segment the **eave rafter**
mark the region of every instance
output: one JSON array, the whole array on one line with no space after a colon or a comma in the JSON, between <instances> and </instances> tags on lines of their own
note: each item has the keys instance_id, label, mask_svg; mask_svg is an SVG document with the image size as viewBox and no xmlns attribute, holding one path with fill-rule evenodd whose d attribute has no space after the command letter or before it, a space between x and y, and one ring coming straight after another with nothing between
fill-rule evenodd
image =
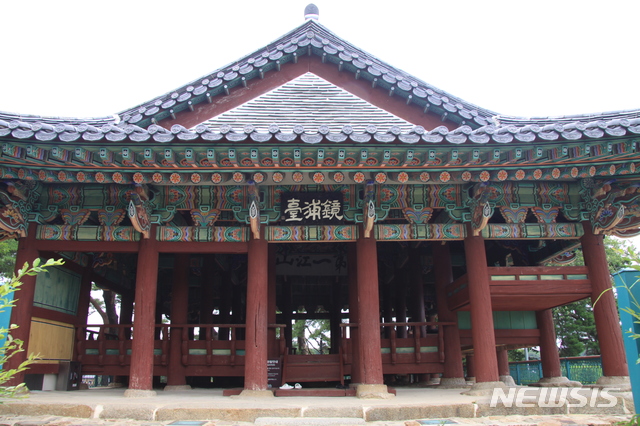
<instances>
[{"instance_id":1,"label":"eave rafter","mask_svg":"<svg viewBox=\"0 0 640 426\"><path fill-rule=\"evenodd\" d=\"M174 184L179 183L202 184L221 183L232 180L238 183L254 180L262 184L277 184L289 181L297 183L321 183L325 181L360 183L371 178L379 184L395 180L400 183L429 183L540 180L571 180L590 177L620 177L636 173L636 162L640 161L639 140L627 138L611 141L538 145L490 145L478 146L463 144L456 146L394 143L388 144L347 145L325 144L308 145L296 138L291 144L244 144L219 141L214 146L197 141L167 146L142 144L117 145L32 143L25 147L19 143L6 141L2 143L3 177L31 180L58 181Z\"/></svg>"}]
</instances>

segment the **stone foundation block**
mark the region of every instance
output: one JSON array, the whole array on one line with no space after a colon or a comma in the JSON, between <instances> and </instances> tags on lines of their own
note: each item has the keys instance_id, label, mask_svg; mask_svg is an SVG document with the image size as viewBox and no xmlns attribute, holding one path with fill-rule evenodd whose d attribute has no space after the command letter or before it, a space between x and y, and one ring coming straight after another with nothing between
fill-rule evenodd
<instances>
[{"instance_id":1,"label":"stone foundation block","mask_svg":"<svg viewBox=\"0 0 640 426\"><path fill-rule=\"evenodd\" d=\"M410 419L459 417L468 418L474 417L474 405L470 404L458 404L426 406L422 405L416 406L376 406L365 408L365 418L366 422L379 421L398 421Z\"/></svg>"}]
</instances>

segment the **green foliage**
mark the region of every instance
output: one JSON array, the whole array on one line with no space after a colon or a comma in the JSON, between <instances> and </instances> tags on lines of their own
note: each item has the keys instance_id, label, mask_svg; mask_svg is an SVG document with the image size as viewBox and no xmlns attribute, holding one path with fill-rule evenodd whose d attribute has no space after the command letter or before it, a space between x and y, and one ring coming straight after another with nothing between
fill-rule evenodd
<instances>
[{"instance_id":1,"label":"green foliage","mask_svg":"<svg viewBox=\"0 0 640 426\"><path fill-rule=\"evenodd\" d=\"M15 268L15 259L17 248L17 240L7 239L9 240L0 241L0 277L6 278L11 277L13 272Z\"/></svg>"},{"instance_id":2,"label":"green foliage","mask_svg":"<svg viewBox=\"0 0 640 426\"><path fill-rule=\"evenodd\" d=\"M533 348L528 348L520 349L509 350L508 353L509 362L525 361L526 360L540 360L540 352Z\"/></svg>"},{"instance_id":3,"label":"green foliage","mask_svg":"<svg viewBox=\"0 0 640 426\"><path fill-rule=\"evenodd\" d=\"M18 327L12 324L7 328L0 328L0 339L7 337L0 349L0 363L3 367L0 371L0 397L12 397L25 390L25 384L22 383L16 386L2 386L18 373L24 371L37 359L37 355L32 354L16 368L10 369L6 369L6 364L9 359L19 353L24 351L22 340L12 338L10 331L14 330ZM10 300L11 293L17 291L22 284L20 280L26 276L34 276L41 272L46 271L46 267L61 265L64 263L61 259L57 260L49 259L43 264L40 259L35 259L31 268L27 262L16 274L12 274L12 279L0 285L0 311L14 306L15 300Z\"/></svg>"},{"instance_id":4,"label":"green foliage","mask_svg":"<svg viewBox=\"0 0 640 426\"><path fill-rule=\"evenodd\" d=\"M525 360L525 354L524 349L517 349L513 350L509 350L508 352L508 356L509 362L514 362L521 361Z\"/></svg>"}]
</instances>

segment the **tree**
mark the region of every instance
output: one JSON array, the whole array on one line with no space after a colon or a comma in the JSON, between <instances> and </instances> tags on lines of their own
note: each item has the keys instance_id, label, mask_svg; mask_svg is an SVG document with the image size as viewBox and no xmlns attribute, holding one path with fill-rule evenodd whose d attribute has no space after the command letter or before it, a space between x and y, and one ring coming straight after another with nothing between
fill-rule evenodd
<instances>
[{"instance_id":1,"label":"tree","mask_svg":"<svg viewBox=\"0 0 640 426\"><path fill-rule=\"evenodd\" d=\"M102 318L104 324L118 324L119 318L117 312L117 306L120 302L117 297L117 295L114 291L107 289L103 289L97 286L93 283L91 292L101 290L103 295L102 300L97 298L91 297L90 302L93 308Z\"/></svg>"},{"instance_id":2,"label":"tree","mask_svg":"<svg viewBox=\"0 0 640 426\"><path fill-rule=\"evenodd\" d=\"M292 334L297 340L294 344L297 348L297 353L303 355L328 353L331 346L330 327L330 320L318 319L309 320L305 319L295 320L293 325ZM303 314L303 311L298 312Z\"/></svg>"},{"instance_id":3,"label":"tree","mask_svg":"<svg viewBox=\"0 0 640 426\"><path fill-rule=\"evenodd\" d=\"M8 239L0 242L0 277L4 278L8 278L12 276L14 271L17 247L18 244L16 240Z\"/></svg>"},{"instance_id":4,"label":"tree","mask_svg":"<svg viewBox=\"0 0 640 426\"><path fill-rule=\"evenodd\" d=\"M10 332L18 327L15 325L11 325L7 328L0 328L0 339L5 339L3 344L0 348L0 363L3 367L0 371L0 397L11 397L25 389L25 384L22 383L16 386L4 387L2 385L9 381L16 374L25 370L37 359L37 355L31 353L17 368L9 369L5 369L6 364L9 359L19 353L24 351L22 340L12 338ZM61 259L57 260L49 259L42 265L40 259L35 259L31 268L27 262L16 274L12 274L12 278L8 281L0 284L0 311L14 306L14 300L10 297L13 292L17 291L22 284L20 280L25 276L34 276L47 270L46 268L51 266L60 265L64 263Z\"/></svg>"},{"instance_id":5,"label":"tree","mask_svg":"<svg viewBox=\"0 0 640 426\"><path fill-rule=\"evenodd\" d=\"M560 342L560 356L599 355L600 351L592 306L590 298L568 304L554 309L554 319L557 337ZM609 266L609 271L612 273L631 265L632 261L629 255L634 253L633 247L627 245L620 240L610 237L605 237L605 249ZM585 265L580 249L577 253L576 265Z\"/></svg>"}]
</instances>

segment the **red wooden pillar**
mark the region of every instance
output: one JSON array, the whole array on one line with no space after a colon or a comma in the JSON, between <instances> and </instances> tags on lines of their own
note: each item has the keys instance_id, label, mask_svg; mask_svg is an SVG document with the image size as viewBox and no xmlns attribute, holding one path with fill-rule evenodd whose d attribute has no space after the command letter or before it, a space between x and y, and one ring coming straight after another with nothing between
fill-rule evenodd
<instances>
[{"instance_id":1,"label":"red wooden pillar","mask_svg":"<svg viewBox=\"0 0 640 426\"><path fill-rule=\"evenodd\" d=\"M202 284L200 294L200 324L213 324L214 322L213 311L215 307L214 304L215 291L214 293L215 277L216 277L214 265L215 265L215 255L206 255L204 258L204 276L202 280ZM206 339L205 334L201 329L200 336L200 340ZM220 318L222 315L222 307L220 307Z\"/></svg>"},{"instance_id":2,"label":"red wooden pillar","mask_svg":"<svg viewBox=\"0 0 640 426\"><path fill-rule=\"evenodd\" d=\"M357 274L358 310L359 316L358 323L359 331L360 359L363 375L361 383L357 388L357 396L368 398L385 398L389 395L383 381L380 328L380 317L377 254L376 240L372 238L365 238L361 236L357 241Z\"/></svg>"},{"instance_id":3,"label":"red wooden pillar","mask_svg":"<svg viewBox=\"0 0 640 426\"><path fill-rule=\"evenodd\" d=\"M154 224L151 229L149 239L141 238L139 248L137 265L135 297L134 334L133 336L129 386L124 395L128 397L150 396L155 394L152 389L153 377L155 317L158 268L158 252L156 246L156 228Z\"/></svg>"},{"instance_id":4,"label":"red wooden pillar","mask_svg":"<svg viewBox=\"0 0 640 426\"><path fill-rule=\"evenodd\" d=\"M409 276L405 268L401 269L396 269L396 274L394 280L396 294L395 305L396 322L401 323L407 323L407 284ZM407 338L407 326L396 326L397 338Z\"/></svg>"},{"instance_id":5,"label":"red wooden pillar","mask_svg":"<svg viewBox=\"0 0 640 426\"><path fill-rule=\"evenodd\" d=\"M284 330L284 334L285 344L288 352L291 350L292 344L292 324L293 318L292 311L293 313L292 300L292 288L290 280L289 281L285 275L284 280L282 287L282 313L283 323L286 324L286 328Z\"/></svg>"},{"instance_id":6,"label":"red wooden pillar","mask_svg":"<svg viewBox=\"0 0 640 426\"><path fill-rule=\"evenodd\" d=\"M267 336L268 314L268 246L267 240L251 238L248 245L248 269L246 307L245 368L244 395L250 395L252 391L267 391L268 386L267 369L267 348L268 340Z\"/></svg>"},{"instance_id":7,"label":"red wooden pillar","mask_svg":"<svg viewBox=\"0 0 640 426\"><path fill-rule=\"evenodd\" d=\"M183 325L188 322L189 277L190 255L185 253L175 254L174 261L171 304L171 324ZM188 330L181 327L171 327L170 332L169 363L166 390L183 390L191 388L186 384L185 367L182 362L182 344L183 338L188 340ZM200 332L204 333L204 329Z\"/></svg>"},{"instance_id":8,"label":"red wooden pillar","mask_svg":"<svg viewBox=\"0 0 640 426\"><path fill-rule=\"evenodd\" d=\"M446 286L453 281L453 276L449 245L447 244L442 245L436 242L432 244L433 265L434 269L438 318L439 322L452 322L456 325L447 326L443 326L444 340L444 351L445 355L444 368L441 385L465 385L464 373L462 361L462 355L459 332L457 313L450 310L447 301Z\"/></svg>"},{"instance_id":9,"label":"red wooden pillar","mask_svg":"<svg viewBox=\"0 0 640 426\"><path fill-rule=\"evenodd\" d=\"M331 296L330 319L330 331L331 343L330 354L338 354L341 343L341 328L340 326L342 317L341 312L342 305L341 294L342 277L337 277L337 280L332 285Z\"/></svg>"},{"instance_id":10,"label":"red wooden pillar","mask_svg":"<svg viewBox=\"0 0 640 426\"><path fill-rule=\"evenodd\" d=\"M473 236L470 225L467 230L467 235L464 242L468 281L472 328L471 332L476 363L476 383L491 382L499 382L499 377L497 363L495 336L486 254L484 238Z\"/></svg>"},{"instance_id":11,"label":"red wooden pillar","mask_svg":"<svg viewBox=\"0 0 640 426\"><path fill-rule=\"evenodd\" d=\"M509 361L508 356L508 350L502 348L497 350L497 360L499 376L500 380L507 386L517 386L513 378L510 373Z\"/></svg>"},{"instance_id":12,"label":"red wooden pillar","mask_svg":"<svg viewBox=\"0 0 640 426\"><path fill-rule=\"evenodd\" d=\"M410 289L412 297L411 303L410 314L412 322L426 322L426 316L424 298L424 290L422 264L419 248L409 248L409 275ZM420 328L421 337L426 337L427 333L427 328L424 326Z\"/></svg>"},{"instance_id":13,"label":"red wooden pillar","mask_svg":"<svg viewBox=\"0 0 640 426\"><path fill-rule=\"evenodd\" d=\"M232 324L232 318L235 318L235 312L232 316L232 308L235 306L233 302L234 285L233 285L230 272L224 270L221 274L219 289L220 287L220 323L225 324ZM218 331L218 340L230 340L230 332L229 328L224 328L220 327Z\"/></svg>"},{"instance_id":14,"label":"red wooden pillar","mask_svg":"<svg viewBox=\"0 0 640 426\"><path fill-rule=\"evenodd\" d=\"M508 357L508 351L505 349L499 349L496 351L497 357L497 361L499 376L510 376L509 362Z\"/></svg>"},{"instance_id":15,"label":"red wooden pillar","mask_svg":"<svg viewBox=\"0 0 640 426\"><path fill-rule=\"evenodd\" d=\"M615 377L629 377L620 323L613 292L611 290L612 284L605 252L603 235L595 235L589 222L583 222L584 232L581 242L585 263L589 270L589 276L592 286L592 294L591 298L594 305L593 310L600 347L603 372L604 376Z\"/></svg>"},{"instance_id":16,"label":"red wooden pillar","mask_svg":"<svg viewBox=\"0 0 640 426\"><path fill-rule=\"evenodd\" d=\"M473 354L468 354L467 353L466 358L467 380L470 380L475 381L476 368L475 367L475 358Z\"/></svg>"},{"instance_id":17,"label":"red wooden pillar","mask_svg":"<svg viewBox=\"0 0 640 426\"><path fill-rule=\"evenodd\" d=\"M557 345L552 310L548 309L536 312L536 319L540 335L540 352L543 374L543 378L554 378L561 377L561 367Z\"/></svg>"},{"instance_id":18,"label":"red wooden pillar","mask_svg":"<svg viewBox=\"0 0 640 426\"><path fill-rule=\"evenodd\" d=\"M276 281L276 245L269 245L268 250L268 324L275 324L277 320ZM279 350L275 328L268 328L268 355L271 360L279 357Z\"/></svg>"},{"instance_id":19,"label":"red wooden pillar","mask_svg":"<svg viewBox=\"0 0 640 426\"><path fill-rule=\"evenodd\" d=\"M356 254L357 248L355 244L348 244L348 270L349 300L349 322L353 324L358 324L359 318L358 285L358 280L357 276L358 272ZM351 367L351 384L358 384L363 383L364 372L360 354L360 331L359 326L349 328L350 335L351 347L352 352L351 357L352 362Z\"/></svg>"},{"instance_id":20,"label":"red wooden pillar","mask_svg":"<svg viewBox=\"0 0 640 426\"><path fill-rule=\"evenodd\" d=\"M25 351L17 353L8 360L4 367L8 370L18 367L27 358L32 314L36 283L36 276L25 276L21 279L22 285L14 295L15 306L11 310L11 323L20 326L16 329L11 331L11 336L15 339L22 340ZM36 242L35 238L36 230L36 223L31 223L28 228L27 237L19 239L16 255L16 263L15 270L16 272L23 267L26 261L31 266L34 260L39 257L39 253L36 247ZM24 378L25 372L15 374L13 378L6 383L6 386L15 386L24 382Z\"/></svg>"}]
</instances>

